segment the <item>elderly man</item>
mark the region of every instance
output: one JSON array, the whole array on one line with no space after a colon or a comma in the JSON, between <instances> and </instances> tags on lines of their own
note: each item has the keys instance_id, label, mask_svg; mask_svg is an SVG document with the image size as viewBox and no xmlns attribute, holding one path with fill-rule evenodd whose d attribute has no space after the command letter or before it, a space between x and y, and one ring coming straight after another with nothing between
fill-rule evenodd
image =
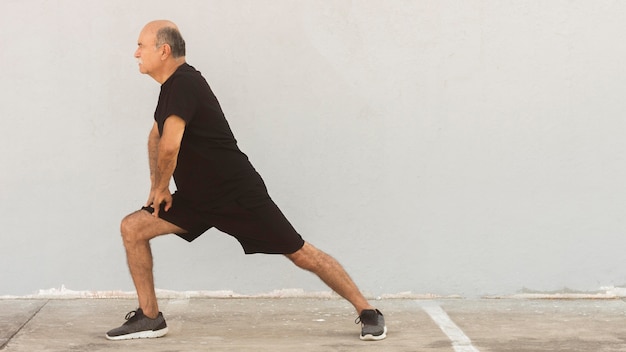
<instances>
[{"instance_id":1,"label":"elderly man","mask_svg":"<svg viewBox=\"0 0 626 352\"><path fill-rule=\"evenodd\" d=\"M382 313L371 306L339 263L330 256L304 241L284 216L268 194L262 179L239 148L216 98L202 75L185 61L185 43L176 25L168 21L154 21L147 24L140 33L135 57L138 61L140 73L149 75L162 86L154 117L155 121L149 135L148 144L151 186L147 202L143 208L128 215L122 220L121 231L129 268L138 296L139 308L129 313L123 325L108 332L105 337L112 340L161 337L167 333L167 324L158 307L153 278L153 263L149 240L161 235L175 234L190 242L212 227L237 238L246 253L283 254L299 267L314 273L332 289L355 307L362 330L360 338L364 340L380 340L386 337L386 328ZM170 194L169 186L172 176L177 186L176 193Z\"/></svg>"}]
</instances>

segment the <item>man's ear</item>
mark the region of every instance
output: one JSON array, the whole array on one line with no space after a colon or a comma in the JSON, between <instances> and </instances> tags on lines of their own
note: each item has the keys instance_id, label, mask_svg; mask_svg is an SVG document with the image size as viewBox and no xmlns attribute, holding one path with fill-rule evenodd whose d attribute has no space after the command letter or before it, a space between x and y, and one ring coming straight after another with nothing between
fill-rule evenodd
<instances>
[{"instance_id":1,"label":"man's ear","mask_svg":"<svg viewBox=\"0 0 626 352\"><path fill-rule=\"evenodd\" d=\"M168 44L163 44L161 47L162 54L161 59L164 60L168 58L171 54L171 46Z\"/></svg>"}]
</instances>

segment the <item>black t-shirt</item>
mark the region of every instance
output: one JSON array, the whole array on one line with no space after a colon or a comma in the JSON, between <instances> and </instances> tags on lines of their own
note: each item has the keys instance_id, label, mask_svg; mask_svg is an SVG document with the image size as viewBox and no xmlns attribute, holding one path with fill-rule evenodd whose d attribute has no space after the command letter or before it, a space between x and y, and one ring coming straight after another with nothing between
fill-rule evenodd
<instances>
[{"instance_id":1,"label":"black t-shirt","mask_svg":"<svg viewBox=\"0 0 626 352\"><path fill-rule=\"evenodd\" d=\"M178 68L162 85L155 115L160 134L162 134L165 120L173 114L185 119L186 125L173 177L177 188L177 196L193 202L198 202L200 206L217 206L233 200L253 188L261 186L264 190L263 182L245 154L238 148L236 140L223 113L218 101L201 73L191 66L185 63Z\"/></svg>"}]
</instances>

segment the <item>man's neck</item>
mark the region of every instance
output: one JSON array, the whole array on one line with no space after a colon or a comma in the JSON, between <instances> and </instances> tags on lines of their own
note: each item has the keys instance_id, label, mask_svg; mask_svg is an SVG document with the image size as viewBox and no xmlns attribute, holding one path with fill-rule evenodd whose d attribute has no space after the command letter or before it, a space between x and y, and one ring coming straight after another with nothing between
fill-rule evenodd
<instances>
[{"instance_id":1,"label":"man's neck","mask_svg":"<svg viewBox=\"0 0 626 352\"><path fill-rule=\"evenodd\" d=\"M169 61L164 65L162 70L158 73L153 75L151 77L161 84L162 84L169 79L179 67L185 63L185 57L180 57Z\"/></svg>"}]
</instances>

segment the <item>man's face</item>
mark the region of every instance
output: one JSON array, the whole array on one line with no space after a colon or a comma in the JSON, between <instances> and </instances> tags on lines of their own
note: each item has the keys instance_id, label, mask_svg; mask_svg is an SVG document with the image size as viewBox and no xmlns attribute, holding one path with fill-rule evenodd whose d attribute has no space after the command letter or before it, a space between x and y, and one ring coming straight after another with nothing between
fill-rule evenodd
<instances>
[{"instance_id":1,"label":"man's face","mask_svg":"<svg viewBox=\"0 0 626 352\"><path fill-rule=\"evenodd\" d=\"M144 74L151 74L161 65L161 47L156 47L156 33L148 28L144 28L140 34L138 40L138 46L134 56L138 62L140 72Z\"/></svg>"}]
</instances>

